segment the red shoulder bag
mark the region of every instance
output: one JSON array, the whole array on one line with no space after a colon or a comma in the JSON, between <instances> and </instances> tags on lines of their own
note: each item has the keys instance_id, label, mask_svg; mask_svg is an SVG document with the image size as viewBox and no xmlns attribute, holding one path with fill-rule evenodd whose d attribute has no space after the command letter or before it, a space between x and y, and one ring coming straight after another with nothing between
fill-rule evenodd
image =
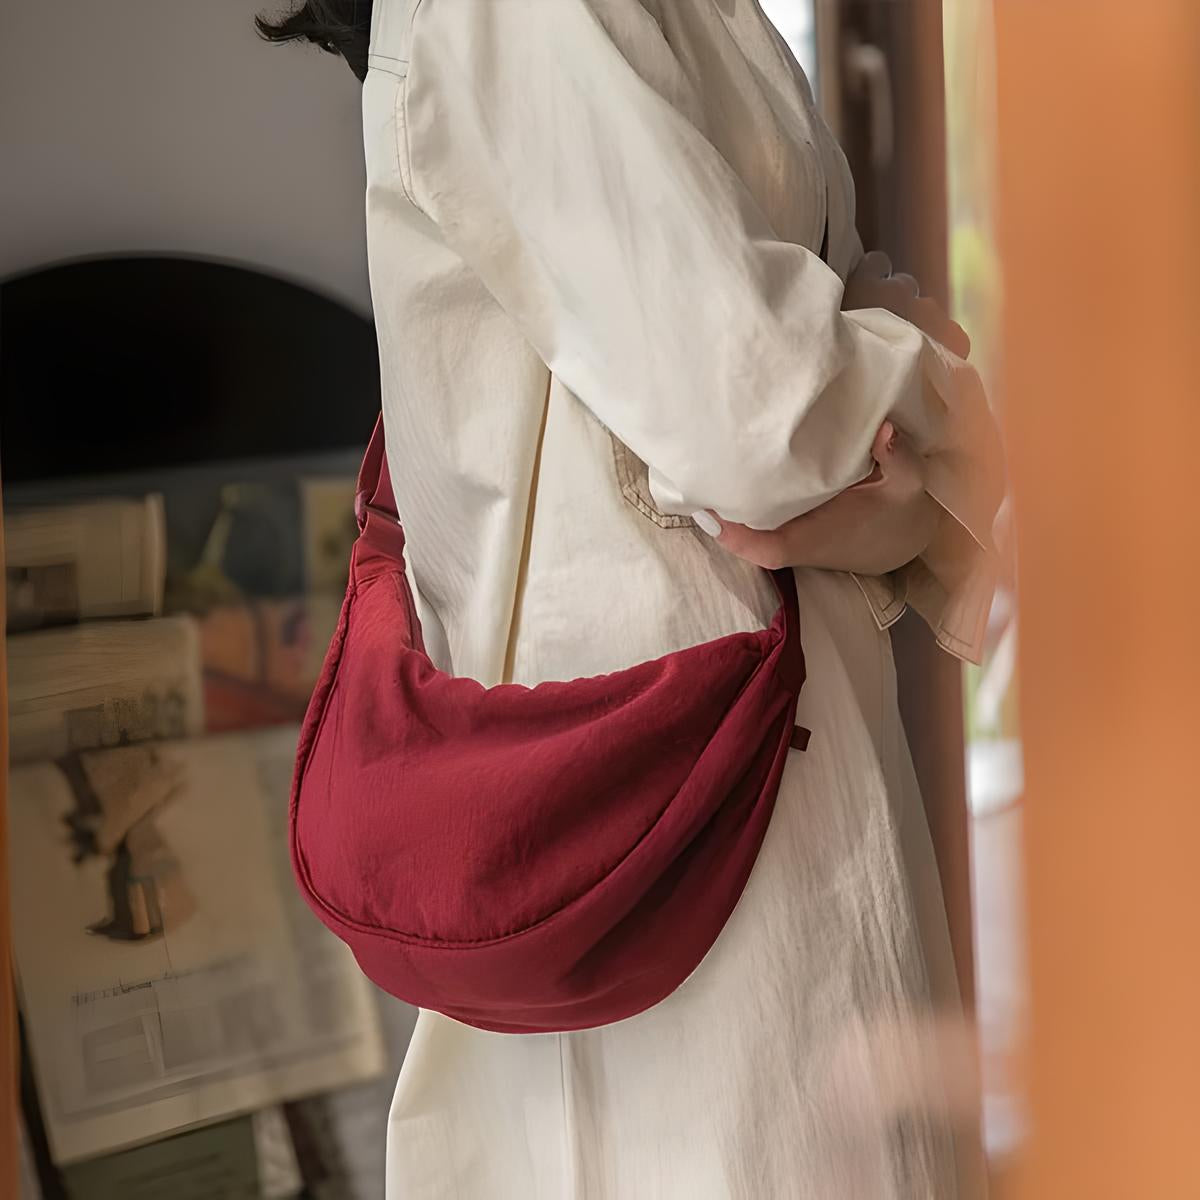
<instances>
[{"instance_id":1,"label":"red shoulder bag","mask_svg":"<svg viewBox=\"0 0 1200 1200\"><path fill-rule=\"evenodd\" d=\"M598 1026L638 1014L667 996L697 968L743 893L768 827L789 747L805 748L808 732L793 725L805 673L795 583L790 569L771 573L782 602L770 628L718 638L608 675L528 686L492 686L438 671L426 654L403 559L404 536L392 495L381 424L377 424L360 473L356 508L360 530L340 619L302 727L290 809L290 846L296 880L316 915L350 946L364 973L388 993L484 1030L517 1033L563 1031Z\"/></svg>"}]
</instances>

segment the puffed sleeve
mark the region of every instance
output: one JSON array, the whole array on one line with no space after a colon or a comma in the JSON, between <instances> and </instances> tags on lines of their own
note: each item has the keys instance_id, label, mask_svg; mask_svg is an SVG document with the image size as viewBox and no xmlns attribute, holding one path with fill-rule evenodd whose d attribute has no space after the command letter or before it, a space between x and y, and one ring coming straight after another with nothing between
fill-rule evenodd
<instances>
[{"instance_id":1,"label":"puffed sleeve","mask_svg":"<svg viewBox=\"0 0 1200 1200\"><path fill-rule=\"evenodd\" d=\"M420 0L413 19L403 122L413 199L513 318L561 382L648 465L654 498L666 512L711 509L723 518L758 528L776 528L869 474L871 441L886 416L907 432L930 464L928 489L979 547L987 547L998 494L992 474L993 430L975 372L906 321L881 309L842 312L842 279L808 248L779 239L745 185L701 130L703 105L658 25L640 0Z\"/></svg>"}]
</instances>

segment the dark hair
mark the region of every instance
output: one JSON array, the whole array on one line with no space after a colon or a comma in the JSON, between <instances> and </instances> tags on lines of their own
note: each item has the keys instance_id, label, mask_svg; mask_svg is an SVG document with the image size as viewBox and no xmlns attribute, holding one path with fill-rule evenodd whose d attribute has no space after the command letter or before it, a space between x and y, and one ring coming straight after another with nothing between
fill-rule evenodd
<instances>
[{"instance_id":1,"label":"dark hair","mask_svg":"<svg viewBox=\"0 0 1200 1200\"><path fill-rule=\"evenodd\" d=\"M372 0L306 0L301 6L287 15L274 21L265 19L262 15L255 16L255 24L261 36L270 41L280 43L300 40L314 43L323 50L343 57L360 81L366 76Z\"/></svg>"}]
</instances>

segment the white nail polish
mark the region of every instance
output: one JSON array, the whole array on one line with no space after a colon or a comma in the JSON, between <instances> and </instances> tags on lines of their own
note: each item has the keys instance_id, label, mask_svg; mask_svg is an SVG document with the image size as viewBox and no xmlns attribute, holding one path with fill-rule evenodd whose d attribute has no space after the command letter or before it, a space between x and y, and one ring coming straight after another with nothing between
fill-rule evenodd
<instances>
[{"instance_id":1,"label":"white nail polish","mask_svg":"<svg viewBox=\"0 0 1200 1200\"><path fill-rule=\"evenodd\" d=\"M722 530L718 521L706 510L699 510L692 513L692 518L701 530L713 537L719 536Z\"/></svg>"}]
</instances>

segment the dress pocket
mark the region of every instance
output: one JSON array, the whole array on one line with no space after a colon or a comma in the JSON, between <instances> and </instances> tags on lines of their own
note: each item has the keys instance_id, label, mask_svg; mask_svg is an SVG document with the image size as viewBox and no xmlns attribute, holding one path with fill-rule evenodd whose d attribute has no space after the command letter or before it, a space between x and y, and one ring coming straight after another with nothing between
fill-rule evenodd
<instances>
[{"instance_id":1,"label":"dress pocket","mask_svg":"<svg viewBox=\"0 0 1200 1200\"><path fill-rule=\"evenodd\" d=\"M399 79L396 93L394 118L398 175L404 195L414 207L420 208L415 198L407 129L407 64L404 65L404 73Z\"/></svg>"},{"instance_id":2,"label":"dress pocket","mask_svg":"<svg viewBox=\"0 0 1200 1200\"><path fill-rule=\"evenodd\" d=\"M664 513L656 507L649 486L649 474L647 465L613 433L609 431L617 480L623 497L646 518L662 528L697 528L691 516Z\"/></svg>"}]
</instances>

